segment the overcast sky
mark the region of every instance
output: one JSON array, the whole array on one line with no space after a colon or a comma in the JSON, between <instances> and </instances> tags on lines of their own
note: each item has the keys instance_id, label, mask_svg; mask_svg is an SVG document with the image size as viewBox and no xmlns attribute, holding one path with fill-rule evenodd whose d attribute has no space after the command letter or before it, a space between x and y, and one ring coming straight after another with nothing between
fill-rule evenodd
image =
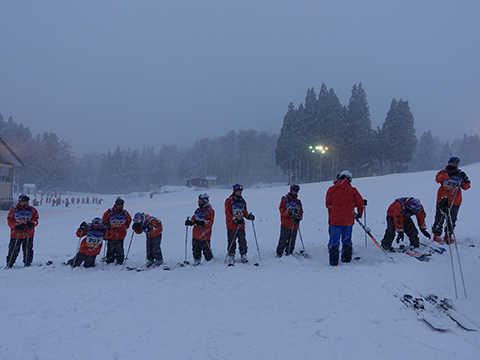
<instances>
[{"instance_id":1,"label":"overcast sky","mask_svg":"<svg viewBox=\"0 0 480 360\"><path fill-rule=\"evenodd\" d=\"M366 92L374 128L382 125L393 98L407 100L413 113L418 137L427 129L444 140L480 132L480 1L364 0L247 0L183 0L121 1L84 0L78 1L19 0L0 2L0 114L30 128L33 134L53 132L69 143L77 154L90 151L106 152L116 147L138 149L146 145L158 149L164 144L190 145L198 138L224 136L229 130L250 129L279 132L289 103L293 102L296 107L304 101L307 89L313 86L318 94L322 83L333 89L343 104L347 106L353 84L361 82Z\"/></svg>"}]
</instances>

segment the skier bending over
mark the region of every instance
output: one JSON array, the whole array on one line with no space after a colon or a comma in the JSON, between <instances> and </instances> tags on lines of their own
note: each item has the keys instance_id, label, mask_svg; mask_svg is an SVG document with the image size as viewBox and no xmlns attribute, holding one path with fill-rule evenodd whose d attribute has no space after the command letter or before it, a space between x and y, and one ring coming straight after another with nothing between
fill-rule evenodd
<instances>
[{"instance_id":1,"label":"skier bending over","mask_svg":"<svg viewBox=\"0 0 480 360\"><path fill-rule=\"evenodd\" d=\"M100 253L102 246L105 234L107 230L105 226L103 226L99 217L95 217L88 225L84 220L80 225L76 232L78 238L84 237L74 258L69 260L64 264L74 267L80 266L84 261L84 267L86 268L95 266L95 262L96 256Z\"/></svg>"}]
</instances>

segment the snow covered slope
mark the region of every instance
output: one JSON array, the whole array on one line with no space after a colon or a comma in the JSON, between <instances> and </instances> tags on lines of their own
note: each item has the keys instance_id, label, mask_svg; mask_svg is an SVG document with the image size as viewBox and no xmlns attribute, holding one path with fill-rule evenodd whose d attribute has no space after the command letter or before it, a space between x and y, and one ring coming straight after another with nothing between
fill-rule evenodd
<instances>
[{"instance_id":1,"label":"snow covered slope","mask_svg":"<svg viewBox=\"0 0 480 360\"><path fill-rule=\"evenodd\" d=\"M34 263L55 262L52 266L22 268L20 256L14 269L0 271L0 359L264 359L396 359L475 360L480 358L480 333L465 331L453 323L449 332L434 331L394 295L434 293L439 296L452 298L457 311L480 326L480 229L478 201L480 194L480 164L463 167L472 181L472 188L465 192L456 231L468 298L464 297L462 284L456 270L459 299L455 299L449 252L434 254L429 262L422 262L402 254L394 254L390 260L365 235L357 224L354 228L354 255L362 259L333 268L328 265L327 242L327 214L324 204L325 193L331 182L302 185L299 196L304 205L305 217L301 224L301 235L311 260L292 257L274 258L280 224L278 208L281 196L287 193L288 186L246 189L243 194L249 210L256 215L255 226L262 260L259 267L238 264L234 267L225 267L226 235L223 205L231 190L214 189L208 191L216 216L212 240L215 261L196 267L175 268L171 272L159 269L143 272L123 271L121 266L105 265L97 259L97 268L91 269L65 267L59 264L74 256L78 240L74 234L80 223L101 215L114 201L115 196L101 196L107 199L101 207L93 204L66 207L37 206L41 220L36 232ZM384 232L387 206L398 196L417 196L425 206L429 228L433 220L437 185L434 180L436 170L371 178L354 179L352 183L368 201L366 217L373 234L380 242ZM180 187L177 191L153 196L125 196L125 208L132 214L142 211L160 218L164 226L162 248L166 262L172 266L184 259L185 229L184 220L193 214L199 192ZM145 263L145 237L134 235L128 265L139 266ZM251 223L247 221L247 237L251 262L259 261ZM0 225L0 253L6 256L10 230L4 220ZM189 228L188 257L192 262ZM125 244L126 249L132 234L130 229ZM426 244L432 243L422 236L421 241ZM301 241L297 238L297 250L301 249Z\"/></svg>"}]
</instances>

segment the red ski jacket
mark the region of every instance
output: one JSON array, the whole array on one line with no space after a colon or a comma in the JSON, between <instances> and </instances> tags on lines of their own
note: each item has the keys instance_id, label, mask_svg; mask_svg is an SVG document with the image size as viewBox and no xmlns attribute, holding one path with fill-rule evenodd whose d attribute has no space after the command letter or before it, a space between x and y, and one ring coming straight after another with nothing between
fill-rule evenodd
<instances>
[{"instance_id":1,"label":"red ski jacket","mask_svg":"<svg viewBox=\"0 0 480 360\"><path fill-rule=\"evenodd\" d=\"M464 182L462 178L457 174L452 176L446 168L437 173L435 180L440 184L437 194L437 203L440 203L443 197L447 197L450 205L460 206L462 202L462 190L468 190L471 186L470 181Z\"/></svg>"},{"instance_id":2,"label":"red ski jacket","mask_svg":"<svg viewBox=\"0 0 480 360\"><path fill-rule=\"evenodd\" d=\"M403 231L403 221L413 215L406 213L405 206L406 200L409 200L411 198L399 198L392 203L387 210L387 215L393 218L394 222L395 230L398 232ZM418 225L420 229L427 229L425 222L426 213L425 213L423 205L421 205L421 211L415 215L417 219Z\"/></svg>"},{"instance_id":3,"label":"red ski jacket","mask_svg":"<svg viewBox=\"0 0 480 360\"><path fill-rule=\"evenodd\" d=\"M225 206L226 224L227 230L245 229L245 219L249 214L247 208L246 201L241 196L237 197L233 194L227 198L225 202ZM235 218L241 219L242 218L244 219L243 224L240 226L234 222Z\"/></svg>"},{"instance_id":4,"label":"red ski jacket","mask_svg":"<svg viewBox=\"0 0 480 360\"><path fill-rule=\"evenodd\" d=\"M297 230L299 227L299 223L294 223L294 218L297 217L301 220L303 217L303 209L301 201L297 198L293 198L288 194L283 196L280 203L279 207L281 219L281 224L284 228L291 229L293 225L293 230ZM292 214L289 213L292 212Z\"/></svg>"},{"instance_id":5,"label":"red ski jacket","mask_svg":"<svg viewBox=\"0 0 480 360\"><path fill-rule=\"evenodd\" d=\"M11 229L11 239L22 239L33 238L35 232L35 228L38 224L38 220L39 218L37 210L33 207L29 205L22 207L18 204L17 204L11 208L7 216L7 221L8 225ZM29 221L33 223L33 227L26 227L20 230L15 229L16 225L25 224Z\"/></svg>"},{"instance_id":6,"label":"red ski jacket","mask_svg":"<svg viewBox=\"0 0 480 360\"><path fill-rule=\"evenodd\" d=\"M143 228L139 229L134 229L135 233L140 234L145 231L147 238L152 238L157 236L161 234L163 230L163 226L161 220L147 214L143 214L145 215L145 219L143 223ZM152 229L148 229L148 225L150 225Z\"/></svg>"},{"instance_id":7,"label":"red ski jacket","mask_svg":"<svg viewBox=\"0 0 480 360\"><path fill-rule=\"evenodd\" d=\"M110 228L108 228L105 238L107 240L124 240L126 235L132 219L129 213L125 210L120 210L115 206L111 207L113 208L107 210L103 215L102 220L102 224L104 224L108 221L110 224Z\"/></svg>"},{"instance_id":8,"label":"red ski jacket","mask_svg":"<svg viewBox=\"0 0 480 360\"><path fill-rule=\"evenodd\" d=\"M201 226L194 225L192 233L192 237L197 240L210 241L212 232L212 227L214 222L215 212L211 205L209 205L204 208L197 208L194 215L190 219L194 224L196 220L201 220L205 221L205 225Z\"/></svg>"},{"instance_id":9,"label":"red ski jacket","mask_svg":"<svg viewBox=\"0 0 480 360\"><path fill-rule=\"evenodd\" d=\"M356 188L352 187L349 179L340 180L327 190L326 199L326 206L328 210L330 226L351 226L354 224L355 216L354 209L357 208L358 215L363 214L364 208L363 198L362 197Z\"/></svg>"}]
</instances>

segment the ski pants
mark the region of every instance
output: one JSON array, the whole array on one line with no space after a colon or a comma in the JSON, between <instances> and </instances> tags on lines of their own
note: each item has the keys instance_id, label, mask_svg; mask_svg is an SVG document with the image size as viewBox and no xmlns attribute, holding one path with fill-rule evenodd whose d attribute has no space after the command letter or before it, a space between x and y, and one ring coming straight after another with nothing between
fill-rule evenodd
<instances>
[{"instance_id":1,"label":"ski pants","mask_svg":"<svg viewBox=\"0 0 480 360\"><path fill-rule=\"evenodd\" d=\"M406 218L403 223L403 227L405 235L409 238L410 245L414 247L419 247L420 244L418 235L418 231L414 224L413 220L410 218ZM385 249L391 249L396 233L393 217L387 216L386 221L387 219L387 228L385 232L384 236L381 242L382 247Z\"/></svg>"},{"instance_id":2,"label":"ski pants","mask_svg":"<svg viewBox=\"0 0 480 360\"><path fill-rule=\"evenodd\" d=\"M227 232L228 246L227 251L229 255L235 255L236 247L236 239L238 239L238 243L239 249L241 255L246 254L248 249L247 244L245 232L245 229L240 229L236 230L227 230Z\"/></svg>"},{"instance_id":3,"label":"ski pants","mask_svg":"<svg viewBox=\"0 0 480 360\"><path fill-rule=\"evenodd\" d=\"M442 236L442 231L443 225L447 216L445 212L440 209L440 203L437 203L436 207L436 211L434 223L432 227L432 233L438 236ZM460 205L453 205L450 210L451 219L451 223L446 219L445 233L452 234L455 227L459 211Z\"/></svg>"},{"instance_id":4,"label":"ski pants","mask_svg":"<svg viewBox=\"0 0 480 360\"><path fill-rule=\"evenodd\" d=\"M161 246L162 234L157 235L157 236L149 238L147 236L146 245L146 255L147 261L163 260L163 255L161 250Z\"/></svg>"},{"instance_id":5,"label":"ski pants","mask_svg":"<svg viewBox=\"0 0 480 360\"><path fill-rule=\"evenodd\" d=\"M16 260L18 256L20 251L20 247L22 247L23 255L23 262L25 266L30 266L33 260L34 251L33 250L33 237L31 238L23 239L19 239L11 238L9 244L9 249L8 254L6 258L7 267L12 267Z\"/></svg>"},{"instance_id":6,"label":"ski pants","mask_svg":"<svg viewBox=\"0 0 480 360\"><path fill-rule=\"evenodd\" d=\"M342 244L342 261L346 262L350 262L352 254L352 234L353 226L334 226L332 225L330 229L330 240L328 245L329 251L329 259L330 265L336 266L338 263L339 251L340 241Z\"/></svg>"},{"instance_id":7,"label":"ski pants","mask_svg":"<svg viewBox=\"0 0 480 360\"><path fill-rule=\"evenodd\" d=\"M107 245L106 262L107 264L112 263L116 260L117 264L123 264L124 260L124 240L112 240L106 239Z\"/></svg>"},{"instance_id":8,"label":"ski pants","mask_svg":"<svg viewBox=\"0 0 480 360\"><path fill-rule=\"evenodd\" d=\"M294 251L297 233L297 230L292 229L281 226L280 233L279 241L276 250L277 255L281 256L284 251L286 255L290 255Z\"/></svg>"},{"instance_id":9,"label":"ski pants","mask_svg":"<svg viewBox=\"0 0 480 360\"><path fill-rule=\"evenodd\" d=\"M90 256L88 256L84 254L79 251L74 258L71 259L67 261L67 265L71 265L72 267L76 267L81 265L83 261L84 262L84 266L85 268L94 267L95 263L96 255Z\"/></svg>"},{"instance_id":10,"label":"ski pants","mask_svg":"<svg viewBox=\"0 0 480 360\"><path fill-rule=\"evenodd\" d=\"M202 251L206 261L210 261L213 257L212 250L211 252L210 240L203 240L193 239L192 242L192 246L193 258L196 259L201 259L202 255Z\"/></svg>"}]
</instances>

